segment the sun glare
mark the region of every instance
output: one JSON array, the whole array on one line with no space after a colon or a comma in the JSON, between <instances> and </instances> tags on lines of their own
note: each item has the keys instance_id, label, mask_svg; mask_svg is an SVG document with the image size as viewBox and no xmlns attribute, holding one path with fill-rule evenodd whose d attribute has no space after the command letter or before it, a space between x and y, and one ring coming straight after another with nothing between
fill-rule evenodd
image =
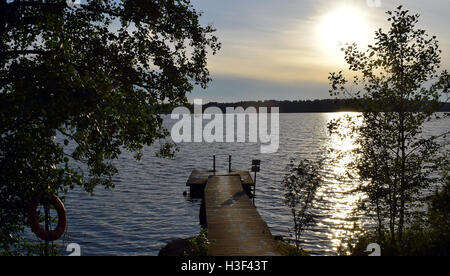
<instances>
[{"instance_id":1,"label":"sun glare","mask_svg":"<svg viewBox=\"0 0 450 276\"><path fill-rule=\"evenodd\" d=\"M356 43L358 46L363 48L367 46L370 36L369 26L365 16L362 11L352 7L342 6L328 13L321 17L318 27L318 36L321 47L328 55L334 55L340 52L340 44L350 43Z\"/></svg>"}]
</instances>

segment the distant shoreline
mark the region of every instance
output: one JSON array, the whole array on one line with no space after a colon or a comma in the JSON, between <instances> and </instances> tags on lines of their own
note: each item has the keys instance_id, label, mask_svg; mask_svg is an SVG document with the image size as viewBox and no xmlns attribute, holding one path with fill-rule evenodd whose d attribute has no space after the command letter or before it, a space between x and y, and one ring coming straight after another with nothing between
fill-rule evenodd
<instances>
[{"instance_id":1,"label":"distant shoreline","mask_svg":"<svg viewBox=\"0 0 450 276\"><path fill-rule=\"evenodd\" d=\"M233 107L231 108L241 107L245 109L249 107L254 107L258 109L262 107L272 108L273 107L278 107L281 114L300 113L327 113L350 112L361 112L362 110L357 107L360 104L354 100L345 100L326 99L322 100L310 100L288 101L269 100L261 101L245 101L225 103L211 102L206 103L203 105L203 109L210 107L218 107L225 113L227 107ZM450 103L441 103L444 105L438 112L450 112ZM194 110L193 105L190 105L191 113Z\"/></svg>"}]
</instances>

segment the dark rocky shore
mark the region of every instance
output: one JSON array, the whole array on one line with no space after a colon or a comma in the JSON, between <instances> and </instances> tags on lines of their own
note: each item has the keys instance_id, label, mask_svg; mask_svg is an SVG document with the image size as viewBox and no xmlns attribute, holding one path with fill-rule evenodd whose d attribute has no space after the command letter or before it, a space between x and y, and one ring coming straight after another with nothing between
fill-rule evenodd
<instances>
[{"instance_id":1,"label":"dark rocky shore","mask_svg":"<svg viewBox=\"0 0 450 276\"><path fill-rule=\"evenodd\" d=\"M161 249L158 255L159 256L184 256L186 251L187 253L189 250L189 244L188 239L177 239L168 243L165 247Z\"/></svg>"},{"instance_id":2,"label":"dark rocky shore","mask_svg":"<svg viewBox=\"0 0 450 276\"><path fill-rule=\"evenodd\" d=\"M163 248L159 252L158 256L186 256L186 252L189 252L190 247L189 242L189 238L185 239L178 238L170 242ZM277 247L280 251L283 256L308 256L310 254L302 249L298 250L292 245L284 241L283 237L279 236L275 236L274 238L277 242Z\"/></svg>"}]
</instances>

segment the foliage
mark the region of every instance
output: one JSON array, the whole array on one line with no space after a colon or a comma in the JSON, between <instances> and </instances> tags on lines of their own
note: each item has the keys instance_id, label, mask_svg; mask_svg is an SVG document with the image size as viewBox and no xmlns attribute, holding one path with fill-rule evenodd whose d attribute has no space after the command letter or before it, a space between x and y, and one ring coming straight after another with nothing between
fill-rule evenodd
<instances>
[{"instance_id":1,"label":"foliage","mask_svg":"<svg viewBox=\"0 0 450 276\"><path fill-rule=\"evenodd\" d=\"M438 243L443 242L443 247L446 251L446 255L450 255L450 176L447 174L445 177L445 183L443 188L441 191L437 191L431 200L429 206L427 218L427 222L429 223L429 228L431 228L434 239L432 239Z\"/></svg>"},{"instance_id":2,"label":"foliage","mask_svg":"<svg viewBox=\"0 0 450 276\"><path fill-rule=\"evenodd\" d=\"M160 156L171 157L175 153L172 144L165 141L168 131L162 125L162 115L174 107L187 104L186 93L193 89L194 84L205 87L210 80L206 59L209 51L214 54L220 48L211 26L202 26L199 22L200 13L195 10L188 0L129 0L125 1L105 0L89 1L80 7L69 8L64 0L32 1L0 0L0 248L6 252L10 251L24 230L28 203L36 193L55 194L64 194L77 185L92 194L96 185L113 188L112 177L118 172L111 162L124 150L136 152L136 158L140 158L143 146L161 142Z\"/></svg>"},{"instance_id":3,"label":"foliage","mask_svg":"<svg viewBox=\"0 0 450 276\"><path fill-rule=\"evenodd\" d=\"M321 162L316 163L305 159L300 161L297 165L293 159L287 167L288 172L285 176L282 182L285 192L285 203L291 210L294 226L293 230L294 234L294 240L296 248L299 249L301 242L301 237L305 230L315 222L314 215L311 211L316 201L316 193L321 183L321 178L319 172L321 166Z\"/></svg>"},{"instance_id":4,"label":"foliage","mask_svg":"<svg viewBox=\"0 0 450 276\"><path fill-rule=\"evenodd\" d=\"M404 230L402 243L394 245L391 243L388 232L384 231L381 240L376 232L362 231L356 231L344 241L338 251L339 255L367 256L366 248L371 243L377 242L382 249L382 256L450 256L450 182L447 177L447 182L443 189L437 192L431 199L427 214L427 221L423 222L417 221L406 228Z\"/></svg>"},{"instance_id":5,"label":"foliage","mask_svg":"<svg viewBox=\"0 0 450 276\"><path fill-rule=\"evenodd\" d=\"M48 256L61 256L61 247L59 244L49 243L47 251L44 243L38 243L30 241L20 236L15 242L13 246L7 251L6 250L0 251L0 256L45 256L48 252Z\"/></svg>"},{"instance_id":6,"label":"foliage","mask_svg":"<svg viewBox=\"0 0 450 276\"><path fill-rule=\"evenodd\" d=\"M366 250L368 245L375 240L378 242L381 240L375 236L370 232L363 228L362 228L355 224L351 231L347 232L346 236L342 239L340 244L337 249L337 254L340 256L367 256L370 254ZM384 254L384 250L381 252Z\"/></svg>"},{"instance_id":7,"label":"foliage","mask_svg":"<svg viewBox=\"0 0 450 276\"><path fill-rule=\"evenodd\" d=\"M349 97L363 103L361 116L357 119L347 118L330 122L330 132L339 134L342 128L350 129L350 135L355 136L357 146L353 152L356 161L349 165L349 172L356 171L360 184L356 190L365 194L358 204L358 211L374 217L376 222L377 236L380 242L385 238L383 233L387 227L389 234L389 241L393 246L398 241L402 241L405 225L421 213L416 212L424 203L422 196L424 190L440 182L436 173L447 157L439 155L444 145L449 129L443 129L442 135L427 137L423 132L424 123L447 116L435 113L441 108L443 101L448 102L450 77L447 71L439 73L440 63L440 53L437 38L428 36L425 31L416 28L420 15L412 15L400 5L394 12L388 11L388 21L392 23L387 33L380 29L375 33L375 45L369 45L367 51L360 51L355 43L342 49L345 54L345 59L353 76L351 82L342 72L330 74L331 95ZM349 85L353 86L354 93L350 91Z\"/></svg>"},{"instance_id":8,"label":"foliage","mask_svg":"<svg viewBox=\"0 0 450 276\"><path fill-rule=\"evenodd\" d=\"M188 240L189 244L189 252L185 252L187 256L196 256L198 257L203 256L207 256L208 252L208 251L211 246L216 241L207 239L207 233L208 233L207 229L202 229L199 235L193 237Z\"/></svg>"},{"instance_id":9,"label":"foliage","mask_svg":"<svg viewBox=\"0 0 450 276\"><path fill-rule=\"evenodd\" d=\"M276 245L279 252L280 252L281 256L299 256L297 257L304 256L310 256L310 254L306 251L302 249L285 242L281 241L277 241Z\"/></svg>"}]
</instances>

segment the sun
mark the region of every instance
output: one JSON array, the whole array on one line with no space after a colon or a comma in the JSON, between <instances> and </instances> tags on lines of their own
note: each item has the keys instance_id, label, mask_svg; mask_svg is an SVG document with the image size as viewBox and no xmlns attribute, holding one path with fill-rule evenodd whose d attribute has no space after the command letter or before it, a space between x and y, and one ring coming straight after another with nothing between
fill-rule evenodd
<instances>
[{"instance_id":1,"label":"sun","mask_svg":"<svg viewBox=\"0 0 450 276\"><path fill-rule=\"evenodd\" d=\"M342 6L324 15L319 19L319 23L317 31L320 47L329 55L334 55L340 52L341 44L350 43L356 43L358 46L363 48L367 46L370 38L370 29L366 17L362 11L349 6Z\"/></svg>"}]
</instances>

